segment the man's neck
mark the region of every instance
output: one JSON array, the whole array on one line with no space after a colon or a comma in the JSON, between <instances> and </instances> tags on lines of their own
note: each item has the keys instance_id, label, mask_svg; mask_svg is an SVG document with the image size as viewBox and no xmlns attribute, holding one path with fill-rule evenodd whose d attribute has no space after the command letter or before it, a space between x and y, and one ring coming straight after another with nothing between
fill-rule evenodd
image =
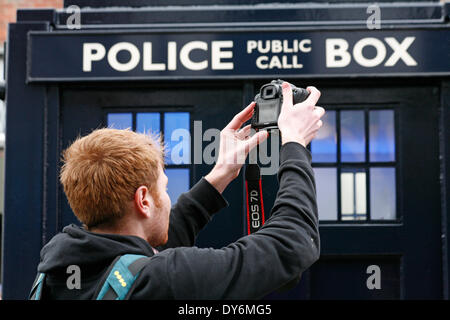
<instances>
[{"instance_id":1,"label":"man's neck","mask_svg":"<svg viewBox=\"0 0 450 320\"><path fill-rule=\"evenodd\" d=\"M146 241L148 241L146 238L145 233L139 228L132 228L126 225L127 224L123 224L119 227L115 226L107 226L103 225L94 227L93 228L89 228L88 231L96 233L105 234L114 234L130 236L136 236L142 238Z\"/></svg>"}]
</instances>

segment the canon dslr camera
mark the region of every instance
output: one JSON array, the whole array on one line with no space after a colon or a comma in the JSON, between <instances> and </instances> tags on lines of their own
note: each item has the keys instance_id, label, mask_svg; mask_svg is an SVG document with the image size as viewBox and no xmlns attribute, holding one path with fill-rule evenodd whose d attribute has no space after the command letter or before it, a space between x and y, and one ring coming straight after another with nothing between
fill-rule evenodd
<instances>
[{"instance_id":1,"label":"canon dslr camera","mask_svg":"<svg viewBox=\"0 0 450 320\"><path fill-rule=\"evenodd\" d=\"M250 123L253 129L278 129L278 119L283 102L282 83L285 81L277 79L279 80L274 80L270 83L262 86L259 93L256 95L254 100L256 104L254 113ZM293 101L294 105L307 99L309 92L305 89L296 87L290 83L292 89Z\"/></svg>"}]
</instances>

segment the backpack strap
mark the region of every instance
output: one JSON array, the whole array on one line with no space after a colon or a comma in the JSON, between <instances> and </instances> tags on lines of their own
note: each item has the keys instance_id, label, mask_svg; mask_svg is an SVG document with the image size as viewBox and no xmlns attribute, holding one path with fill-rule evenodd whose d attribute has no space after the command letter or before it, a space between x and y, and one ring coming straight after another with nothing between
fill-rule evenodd
<instances>
[{"instance_id":1,"label":"backpack strap","mask_svg":"<svg viewBox=\"0 0 450 320\"><path fill-rule=\"evenodd\" d=\"M36 277L29 295L28 299L31 300L41 300L42 294L42 290L45 278L45 273L38 273Z\"/></svg>"},{"instance_id":2,"label":"backpack strap","mask_svg":"<svg viewBox=\"0 0 450 320\"><path fill-rule=\"evenodd\" d=\"M98 294L94 295L96 300L121 300L128 299L131 292L132 287L140 272L149 260L149 257L143 255L127 254L126 255L120 256L116 258L106 272L107 276L100 284L100 291L97 290Z\"/></svg>"}]
</instances>

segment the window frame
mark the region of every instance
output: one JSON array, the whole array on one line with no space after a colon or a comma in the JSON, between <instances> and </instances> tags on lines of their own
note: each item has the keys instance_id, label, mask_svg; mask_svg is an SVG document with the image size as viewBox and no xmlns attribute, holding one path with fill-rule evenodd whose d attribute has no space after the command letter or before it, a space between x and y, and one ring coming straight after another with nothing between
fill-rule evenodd
<instances>
[{"instance_id":1,"label":"window frame","mask_svg":"<svg viewBox=\"0 0 450 320\"><path fill-rule=\"evenodd\" d=\"M193 187L195 174L195 167L193 163L193 152L192 154L194 139L192 138L194 123L193 116L194 106L153 106L149 107L108 107L102 108L103 118L103 123L104 127L108 127L108 114L113 113L132 113L132 130L136 132L137 122L137 113L160 113L160 131L164 134L165 130L164 121L164 113L171 113L182 112L189 113L189 131L191 139L190 144L190 164L170 164L164 163L164 170L169 169L189 169L189 189Z\"/></svg>"},{"instance_id":2,"label":"window frame","mask_svg":"<svg viewBox=\"0 0 450 320\"><path fill-rule=\"evenodd\" d=\"M336 141L336 162L312 162L312 168L332 168L336 169L337 220L320 220L320 224L329 226L336 225L397 225L403 222L403 216L401 208L401 204L402 194L400 182L402 169L401 165L400 156L401 152L400 135L401 130L399 112L401 105L397 102L381 103L367 104L369 103L328 104L325 107L326 111L335 111ZM396 196L395 203L395 207L396 218L391 220L375 219L371 219L370 174L370 168L395 168L395 190ZM394 119L394 127L395 161L371 162L369 145L370 141L370 120L369 115L370 111L380 111L385 110L393 111ZM341 185L341 172L353 169L360 170L366 173L366 219L358 220L342 220ZM365 153L365 158L363 162L341 162L341 121L340 111L364 111ZM311 153L311 144L309 144L308 149Z\"/></svg>"}]
</instances>

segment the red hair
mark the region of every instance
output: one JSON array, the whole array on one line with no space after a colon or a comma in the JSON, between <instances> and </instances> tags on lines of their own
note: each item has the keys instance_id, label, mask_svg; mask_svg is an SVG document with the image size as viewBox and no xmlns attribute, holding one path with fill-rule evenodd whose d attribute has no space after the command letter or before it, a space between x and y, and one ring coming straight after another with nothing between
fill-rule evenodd
<instances>
[{"instance_id":1,"label":"red hair","mask_svg":"<svg viewBox=\"0 0 450 320\"><path fill-rule=\"evenodd\" d=\"M159 168L164 166L164 151L159 138L137 133L130 130L121 130L105 128L96 130L84 137L76 139L63 153L63 164L60 175L60 180L62 184L70 206L78 220L88 227L106 223L110 224L123 217L126 213L128 203L134 199L134 195L137 188L143 185L147 186L154 199L160 199L157 193L156 184L159 173Z\"/></svg>"}]
</instances>

